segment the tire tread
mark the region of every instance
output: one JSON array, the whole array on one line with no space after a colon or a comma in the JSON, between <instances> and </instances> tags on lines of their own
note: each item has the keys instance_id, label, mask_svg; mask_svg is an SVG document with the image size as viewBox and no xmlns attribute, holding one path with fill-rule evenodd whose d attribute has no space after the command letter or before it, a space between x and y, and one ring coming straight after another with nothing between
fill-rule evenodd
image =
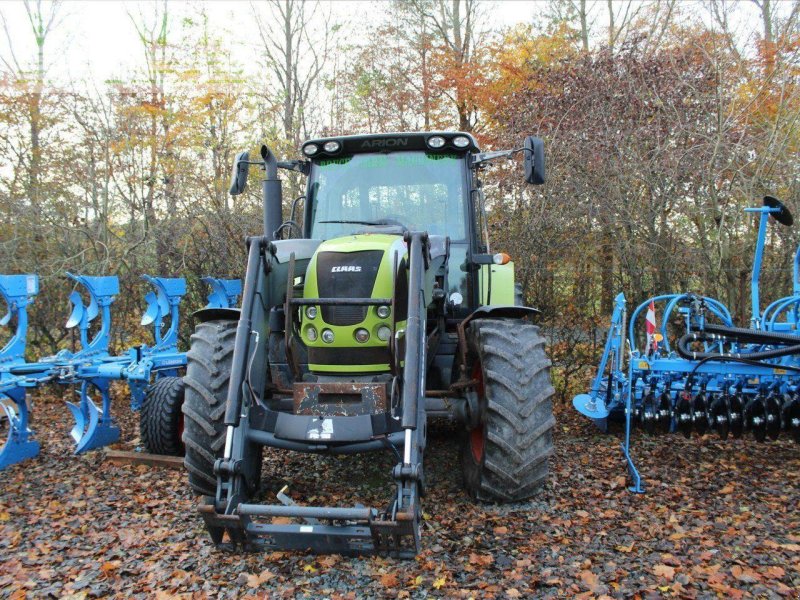
<instances>
[{"instance_id":1,"label":"tire tread","mask_svg":"<svg viewBox=\"0 0 800 600\"><path fill-rule=\"evenodd\" d=\"M225 429L223 420L227 395L227 385L231 369L236 330L236 321L209 321L198 325L195 332L191 337L191 348L187 354L187 370L185 378L186 394L183 409L185 420L183 439L186 449L184 464L189 476L189 484L193 491L202 495L213 496L216 491L216 477L213 470L215 459L221 456L225 438Z\"/></svg>"},{"instance_id":2,"label":"tire tread","mask_svg":"<svg viewBox=\"0 0 800 600\"><path fill-rule=\"evenodd\" d=\"M184 385L181 377L168 376L159 378L147 388L139 419L140 433L140 440L147 451L153 454L179 456L184 455L184 449L180 436L180 430L181 412L184 399Z\"/></svg>"},{"instance_id":3,"label":"tire tread","mask_svg":"<svg viewBox=\"0 0 800 600\"><path fill-rule=\"evenodd\" d=\"M478 500L490 502L513 502L528 499L541 489L547 479L549 458L553 453L553 429L556 423L552 413L552 399L554 392L550 377L551 362L545 353L545 340L540 334L538 327L526 321L510 319L474 320L468 328L468 342L470 353L480 359L484 372L485 410L483 422L486 429L483 464L476 464L467 443L464 452L465 482L470 493Z\"/></svg>"}]
</instances>

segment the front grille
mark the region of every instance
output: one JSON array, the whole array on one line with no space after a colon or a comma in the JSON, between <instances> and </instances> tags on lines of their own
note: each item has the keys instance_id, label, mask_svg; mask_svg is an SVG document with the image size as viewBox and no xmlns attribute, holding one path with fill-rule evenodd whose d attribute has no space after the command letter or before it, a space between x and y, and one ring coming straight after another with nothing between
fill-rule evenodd
<instances>
[{"instance_id":1,"label":"front grille","mask_svg":"<svg viewBox=\"0 0 800 600\"><path fill-rule=\"evenodd\" d=\"M348 348L346 352L342 352L341 349L335 348L313 347L308 347L308 362L313 365L325 365L354 366L384 364L388 364L390 360L388 348L380 346L376 347L354 348Z\"/></svg>"},{"instance_id":2,"label":"front grille","mask_svg":"<svg viewBox=\"0 0 800 600\"><path fill-rule=\"evenodd\" d=\"M319 296L325 298L371 298L379 268L384 253L381 249L355 252L320 252L317 257L317 281ZM362 306L343 305L343 306L321 306L323 320L331 325L346 326L358 324L366 318L368 307Z\"/></svg>"}]
</instances>

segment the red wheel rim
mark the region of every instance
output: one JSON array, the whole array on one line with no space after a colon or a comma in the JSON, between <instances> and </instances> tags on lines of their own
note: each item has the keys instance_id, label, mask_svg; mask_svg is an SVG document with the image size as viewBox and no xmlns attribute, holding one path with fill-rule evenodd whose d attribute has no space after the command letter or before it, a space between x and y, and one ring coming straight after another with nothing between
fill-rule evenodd
<instances>
[{"instance_id":1,"label":"red wheel rim","mask_svg":"<svg viewBox=\"0 0 800 600\"><path fill-rule=\"evenodd\" d=\"M471 452L476 463L481 463L484 455L485 437L485 426L481 424L469 432L469 440ZM477 381L476 390L480 399L484 398L484 385L482 368L480 362L476 361L473 365L472 372L472 378Z\"/></svg>"},{"instance_id":2,"label":"red wheel rim","mask_svg":"<svg viewBox=\"0 0 800 600\"><path fill-rule=\"evenodd\" d=\"M482 424L470 431L470 446L473 457L477 463L481 463L484 452L484 426Z\"/></svg>"}]
</instances>

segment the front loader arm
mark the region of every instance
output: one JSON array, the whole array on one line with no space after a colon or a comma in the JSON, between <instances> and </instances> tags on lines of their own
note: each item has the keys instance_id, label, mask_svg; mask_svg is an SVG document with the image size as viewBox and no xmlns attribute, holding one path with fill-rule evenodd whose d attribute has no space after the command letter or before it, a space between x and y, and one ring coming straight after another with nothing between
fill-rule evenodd
<instances>
[{"instance_id":1,"label":"front loader arm","mask_svg":"<svg viewBox=\"0 0 800 600\"><path fill-rule=\"evenodd\" d=\"M253 548L267 544L273 547L311 549L316 552L377 553L411 558L418 553L421 511L419 497L425 491L422 464L426 438L425 394L427 306L424 290L426 273L432 266L428 236L424 233L410 233L405 238L408 248L408 312L405 332L398 332L404 339L404 369L400 386L397 419L402 432L379 434L366 441L333 444L292 442L262 430L259 416L271 412L258 401L264 389L250 380L251 372L267 372L266 358L255 355L265 344L263 338L268 332L267 311L280 304L278 281L283 280L282 263L272 243L262 238L251 238L240 319L238 323L225 414L225 442L223 455L213 466L218 481L214 503L206 501L200 509L215 542L220 543L225 530L235 545ZM384 509L285 505L258 505L249 502L249 455L253 444L335 454L389 448L400 458L392 473L397 492ZM285 517L304 520L307 524L270 524L255 521L266 517ZM278 419L307 419L305 415L279 413Z\"/></svg>"},{"instance_id":2,"label":"front loader arm","mask_svg":"<svg viewBox=\"0 0 800 600\"><path fill-rule=\"evenodd\" d=\"M427 233L406 233L405 240L408 245L409 263L409 288L408 307L401 402L402 410L402 427L404 431L403 459L393 469L393 476L397 483L397 496L389 516L393 526L384 528L372 528L377 550L387 552L398 551L393 535L409 536L413 541L415 555L419 550L419 521L421 513L419 496L424 493L423 457L426 440L426 422L425 399L427 361L426 356L426 327L427 309L424 290L425 273L430 266L430 247Z\"/></svg>"}]
</instances>

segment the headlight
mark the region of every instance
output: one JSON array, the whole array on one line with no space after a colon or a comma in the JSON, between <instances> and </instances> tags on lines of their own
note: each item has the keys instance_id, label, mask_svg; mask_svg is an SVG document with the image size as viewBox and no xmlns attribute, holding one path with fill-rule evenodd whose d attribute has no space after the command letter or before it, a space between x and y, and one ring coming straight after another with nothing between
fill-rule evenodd
<instances>
[{"instance_id":1,"label":"headlight","mask_svg":"<svg viewBox=\"0 0 800 600\"><path fill-rule=\"evenodd\" d=\"M306 309L306 316L310 319L315 319L317 315L317 307L315 306L308 306Z\"/></svg>"},{"instance_id":2,"label":"headlight","mask_svg":"<svg viewBox=\"0 0 800 600\"><path fill-rule=\"evenodd\" d=\"M306 336L308 340L312 342L316 341L317 337L317 330L313 327L308 327L306 330Z\"/></svg>"},{"instance_id":3,"label":"headlight","mask_svg":"<svg viewBox=\"0 0 800 600\"><path fill-rule=\"evenodd\" d=\"M368 341L370 336L369 332L365 328L360 328L355 330L354 335L355 339L360 343L364 343Z\"/></svg>"},{"instance_id":4,"label":"headlight","mask_svg":"<svg viewBox=\"0 0 800 600\"><path fill-rule=\"evenodd\" d=\"M329 141L324 144L323 148L325 152L333 153L338 151L342 145L337 141Z\"/></svg>"},{"instance_id":5,"label":"headlight","mask_svg":"<svg viewBox=\"0 0 800 600\"><path fill-rule=\"evenodd\" d=\"M327 343L331 343L333 342L335 338L334 334L330 329L326 329L322 331L322 338L323 342Z\"/></svg>"},{"instance_id":6,"label":"headlight","mask_svg":"<svg viewBox=\"0 0 800 600\"><path fill-rule=\"evenodd\" d=\"M454 145L459 148L464 148L470 145L470 141L468 137L464 136L456 136L453 140Z\"/></svg>"},{"instance_id":7,"label":"headlight","mask_svg":"<svg viewBox=\"0 0 800 600\"><path fill-rule=\"evenodd\" d=\"M377 335L380 340L385 342L389 340L391 336L391 330L387 325L383 325L378 328Z\"/></svg>"},{"instance_id":8,"label":"headlight","mask_svg":"<svg viewBox=\"0 0 800 600\"><path fill-rule=\"evenodd\" d=\"M389 317L391 310L389 306L377 306L379 307L375 310L379 318L385 319Z\"/></svg>"},{"instance_id":9,"label":"headlight","mask_svg":"<svg viewBox=\"0 0 800 600\"><path fill-rule=\"evenodd\" d=\"M303 147L303 153L307 156L312 156L316 154L319 150L319 147L315 144L307 144L307 145Z\"/></svg>"},{"instance_id":10,"label":"headlight","mask_svg":"<svg viewBox=\"0 0 800 600\"><path fill-rule=\"evenodd\" d=\"M432 148L437 149L441 148L445 145L446 141L442 136L433 136L427 139L427 144Z\"/></svg>"}]
</instances>

